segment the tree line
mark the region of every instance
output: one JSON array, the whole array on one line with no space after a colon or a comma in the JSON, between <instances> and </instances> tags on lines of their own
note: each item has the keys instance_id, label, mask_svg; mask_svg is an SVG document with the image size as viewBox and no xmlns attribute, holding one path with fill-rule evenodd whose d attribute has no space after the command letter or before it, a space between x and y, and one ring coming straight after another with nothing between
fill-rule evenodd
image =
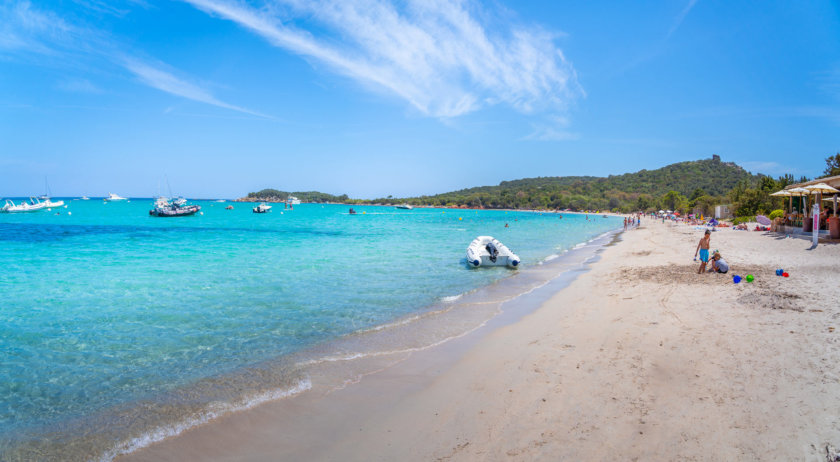
<instances>
[{"instance_id":1,"label":"tree line","mask_svg":"<svg viewBox=\"0 0 840 462\"><path fill-rule=\"evenodd\" d=\"M715 206L727 204L736 216L753 216L757 214L769 214L775 210L783 208L785 199L769 195L791 184L808 181L807 176L796 179L788 174L773 178L766 175L750 173L734 163L721 161L720 156L714 155L709 159L676 163L657 169L604 177L580 176L529 178L502 182L498 185L475 187L435 195L397 198L391 196L369 200L349 198L346 194L334 195L314 191L290 193L273 189L266 189L248 194L249 200L284 200L291 194L305 202L392 205L406 203L417 206L486 208L493 209L529 209L591 211L610 211L623 213L656 211L662 209L688 213L693 212L712 215ZM826 158L825 176L840 175L840 153Z\"/></svg>"}]
</instances>

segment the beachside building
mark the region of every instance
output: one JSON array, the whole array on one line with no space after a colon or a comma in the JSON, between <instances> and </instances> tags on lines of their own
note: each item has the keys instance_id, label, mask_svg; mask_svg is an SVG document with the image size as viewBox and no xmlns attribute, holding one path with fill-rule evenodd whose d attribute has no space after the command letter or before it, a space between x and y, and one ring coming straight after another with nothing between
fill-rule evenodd
<instances>
[{"instance_id":1,"label":"beachside building","mask_svg":"<svg viewBox=\"0 0 840 462\"><path fill-rule=\"evenodd\" d=\"M826 194L822 195L813 195L790 199L790 205L795 199L797 202L796 210L792 210L790 214L786 215L785 224L794 227L800 228L805 232L810 232L813 225L812 221L808 215L810 212L810 206L802 214L804 205L811 204L818 197L822 197L821 209L830 211L832 216L826 217L820 224L820 228L833 239L840 238L840 219L837 207L840 202L840 195L834 194ZM791 190L797 188L801 188L822 183L834 188L840 190L840 175L827 177L819 178L806 182L794 184L787 186L785 190Z\"/></svg>"},{"instance_id":2,"label":"beachside building","mask_svg":"<svg viewBox=\"0 0 840 462\"><path fill-rule=\"evenodd\" d=\"M824 183L837 189L840 189L840 175L835 176L821 178L818 178L807 182L790 185L784 189L790 189L798 187L803 187L820 183Z\"/></svg>"},{"instance_id":3,"label":"beachside building","mask_svg":"<svg viewBox=\"0 0 840 462\"><path fill-rule=\"evenodd\" d=\"M734 217L730 210L730 205L728 204L726 205L719 205L715 206L715 219L728 219Z\"/></svg>"}]
</instances>

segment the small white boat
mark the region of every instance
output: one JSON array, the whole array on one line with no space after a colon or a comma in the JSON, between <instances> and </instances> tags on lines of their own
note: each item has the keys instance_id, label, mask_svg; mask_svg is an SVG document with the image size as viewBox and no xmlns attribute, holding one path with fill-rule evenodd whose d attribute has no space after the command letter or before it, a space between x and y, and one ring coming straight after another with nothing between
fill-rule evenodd
<instances>
[{"instance_id":1,"label":"small white boat","mask_svg":"<svg viewBox=\"0 0 840 462\"><path fill-rule=\"evenodd\" d=\"M411 205L407 204L400 204L395 207L398 209L412 210L413 208Z\"/></svg>"},{"instance_id":2,"label":"small white boat","mask_svg":"<svg viewBox=\"0 0 840 462\"><path fill-rule=\"evenodd\" d=\"M289 195L291 196L288 196L286 203L290 205L297 205L301 204L301 202L297 197L293 196Z\"/></svg>"},{"instance_id":3,"label":"small white boat","mask_svg":"<svg viewBox=\"0 0 840 462\"><path fill-rule=\"evenodd\" d=\"M269 205L265 203L261 203L252 209L254 213L265 213L270 212L272 206Z\"/></svg>"},{"instance_id":4,"label":"small white boat","mask_svg":"<svg viewBox=\"0 0 840 462\"><path fill-rule=\"evenodd\" d=\"M64 206L64 201L56 201L54 202L50 200L51 195L51 191L48 184L46 177L45 178L45 186L46 194L39 196L39 200L43 203L45 208L55 208Z\"/></svg>"},{"instance_id":5,"label":"small white boat","mask_svg":"<svg viewBox=\"0 0 840 462\"><path fill-rule=\"evenodd\" d=\"M109 193L109 196L103 199L103 200L107 202L116 201L124 201L128 200L127 198L119 196L119 195L113 193Z\"/></svg>"},{"instance_id":6,"label":"small white boat","mask_svg":"<svg viewBox=\"0 0 840 462\"><path fill-rule=\"evenodd\" d=\"M30 202L28 203L24 201L17 205L12 201L7 199L4 206L0 210L1 211L7 213L33 212L43 210L47 208L46 204L42 202L35 198L30 198Z\"/></svg>"},{"instance_id":7,"label":"small white boat","mask_svg":"<svg viewBox=\"0 0 840 462\"><path fill-rule=\"evenodd\" d=\"M481 266L507 266L512 268L516 268L521 264L521 259L503 244L497 240L490 236L479 236L471 242L467 249L467 260L468 266L475 268Z\"/></svg>"},{"instance_id":8,"label":"small white boat","mask_svg":"<svg viewBox=\"0 0 840 462\"><path fill-rule=\"evenodd\" d=\"M82 196L80 199L80 200L84 200L85 201L90 200L90 198L86 196Z\"/></svg>"}]
</instances>

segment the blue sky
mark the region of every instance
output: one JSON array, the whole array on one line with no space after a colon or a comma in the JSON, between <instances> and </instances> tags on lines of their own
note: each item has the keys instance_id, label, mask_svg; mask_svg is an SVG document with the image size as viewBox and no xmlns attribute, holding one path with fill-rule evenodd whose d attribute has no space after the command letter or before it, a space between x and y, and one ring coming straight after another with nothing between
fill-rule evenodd
<instances>
[{"instance_id":1,"label":"blue sky","mask_svg":"<svg viewBox=\"0 0 840 462\"><path fill-rule=\"evenodd\" d=\"M833 1L763 1L575 2L398 0L183 0L68 0L35 2L0 0L0 197L42 193L46 176L54 195L154 195L165 174L175 192L192 197L237 197L258 189L315 190L364 198L431 194L525 177L618 174L717 155L757 173L819 176L825 157L840 151L840 3Z\"/></svg>"}]
</instances>

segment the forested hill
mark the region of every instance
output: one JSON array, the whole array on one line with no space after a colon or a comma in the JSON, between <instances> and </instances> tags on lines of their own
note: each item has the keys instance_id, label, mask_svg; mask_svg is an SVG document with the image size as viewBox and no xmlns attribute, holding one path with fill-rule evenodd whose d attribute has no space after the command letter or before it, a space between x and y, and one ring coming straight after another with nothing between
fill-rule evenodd
<instances>
[{"instance_id":1,"label":"forested hill","mask_svg":"<svg viewBox=\"0 0 840 462\"><path fill-rule=\"evenodd\" d=\"M306 203L345 203L349 201L349 197L346 194L338 196L333 195L316 191L296 192L287 192L269 188L256 192L250 192L247 197L238 199L242 201L262 201L281 202L286 200L289 196L293 196Z\"/></svg>"},{"instance_id":2,"label":"forested hill","mask_svg":"<svg viewBox=\"0 0 840 462\"><path fill-rule=\"evenodd\" d=\"M742 180L753 180L757 178L736 164L722 161L716 155L709 159L676 163L659 169L604 177L579 176L565 177L542 177L505 181L496 186L477 187L430 196L401 199L377 199L372 202L385 203L407 202L418 205L465 205L471 207L504 208L560 208L626 211L656 207L669 201L664 196L678 194L684 199L689 197L692 201L702 197L713 197L725 195Z\"/></svg>"}]
</instances>

